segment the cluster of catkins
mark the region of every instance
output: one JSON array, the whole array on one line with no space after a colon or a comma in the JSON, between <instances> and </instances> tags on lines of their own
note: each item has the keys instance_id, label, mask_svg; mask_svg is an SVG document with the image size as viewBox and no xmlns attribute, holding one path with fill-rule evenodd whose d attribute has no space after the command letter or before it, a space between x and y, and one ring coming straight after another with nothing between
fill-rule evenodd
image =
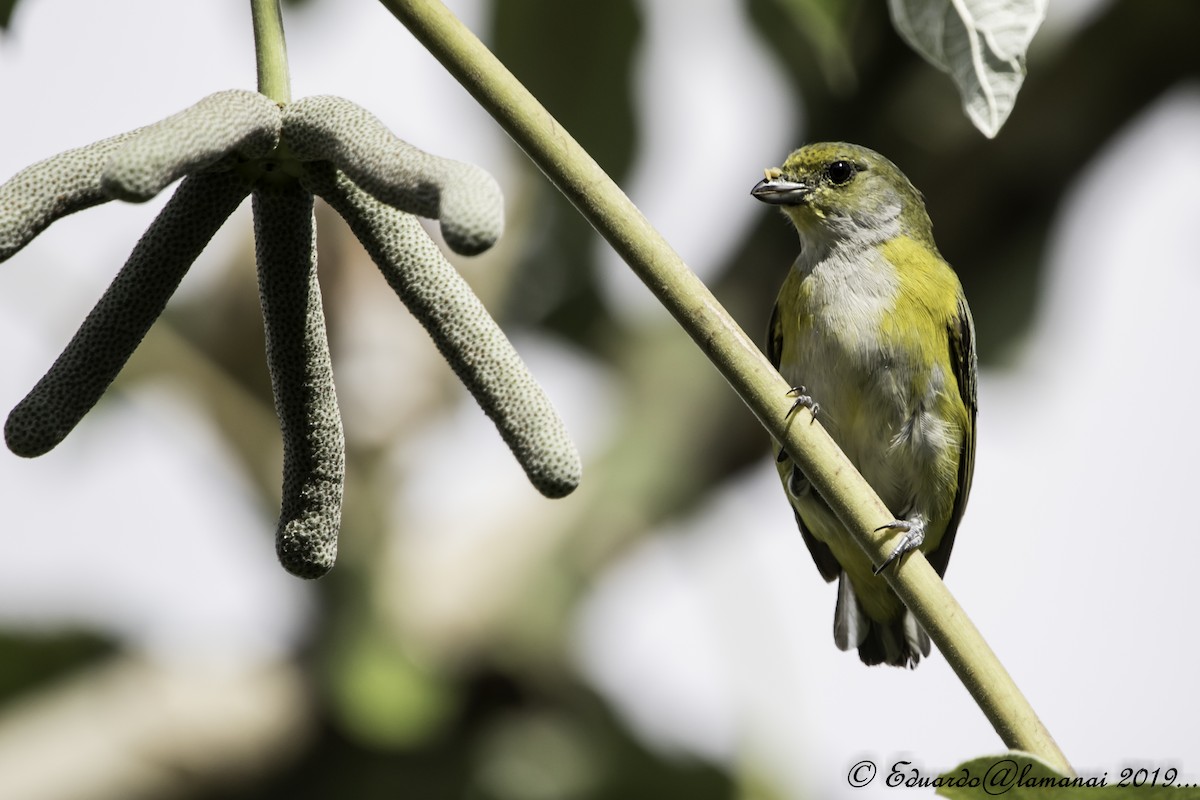
<instances>
[{"instance_id":1,"label":"cluster of catkins","mask_svg":"<svg viewBox=\"0 0 1200 800\"><path fill-rule=\"evenodd\" d=\"M222 91L161 122L52 157L20 172L0 187L0 262L8 259L57 218L111 200L146 201L182 176L183 180L52 368L10 413L3 433L10 450L25 457L42 455L63 440L106 390L158 316L201 250L247 194L252 194L258 278L274 397L284 441L283 500L275 545L282 565L298 577L319 577L334 565L343 492L344 438L334 387L316 266L313 194L321 197L345 219L398 296L425 327L446 359L496 425L535 487L548 497L566 496L580 481L581 462L560 418L488 312L412 215L438 219L446 244L467 256L487 250L503 232L503 199L493 178L477 167L432 156L396 138L373 115L345 99L317 95L283 106L254 91Z\"/></svg>"}]
</instances>

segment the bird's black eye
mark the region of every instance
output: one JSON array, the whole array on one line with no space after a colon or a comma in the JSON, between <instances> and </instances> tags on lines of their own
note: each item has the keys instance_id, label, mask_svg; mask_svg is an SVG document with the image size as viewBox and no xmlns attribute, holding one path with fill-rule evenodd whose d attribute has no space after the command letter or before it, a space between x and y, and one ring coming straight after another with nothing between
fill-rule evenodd
<instances>
[{"instance_id":1,"label":"bird's black eye","mask_svg":"<svg viewBox=\"0 0 1200 800\"><path fill-rule=\"evenodd\" d=\"M844 160L839 160L830 163L826 169L826 174L830 182L835 185L843 185L849 182L857 172L856 166L851 162Z\"/></svg>"}]
</instances>

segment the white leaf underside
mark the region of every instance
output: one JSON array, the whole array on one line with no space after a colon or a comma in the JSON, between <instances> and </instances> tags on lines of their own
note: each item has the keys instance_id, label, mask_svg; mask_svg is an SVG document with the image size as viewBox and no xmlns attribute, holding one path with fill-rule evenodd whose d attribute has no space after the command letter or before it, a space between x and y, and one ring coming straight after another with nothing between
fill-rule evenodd
<instances>
[{"instance_id":1,"label":"white leaf underside","mask_svg":"<svg viewBox=\"0 0 1200 800\"><path fill-rule=\"evenodd\" d=\"M1024 57L1030 43L1045 16L1047 0L889 0L889 9L896 29L910 46L931 63L951 76L959 89L965 113L975 126L989 138L995 136L1011 112L1025 75Z\"/></svg>"}]
</instances>

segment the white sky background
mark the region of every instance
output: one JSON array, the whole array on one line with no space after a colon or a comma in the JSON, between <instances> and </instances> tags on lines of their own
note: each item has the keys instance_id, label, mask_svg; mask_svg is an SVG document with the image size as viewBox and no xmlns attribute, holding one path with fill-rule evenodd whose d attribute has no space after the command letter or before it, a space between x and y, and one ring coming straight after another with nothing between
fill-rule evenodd
<instances>
[{"instance_id":1,"label":"white sky background","mask_svg":"<svg viewBox=\"0 0 1200 800\"><path fill-rule=\"evenodd\" d=\"M1080 176L1057 222L1040 319L1010 371L982 374L978 476L947 581L1080 771L1117 773L1129 761L1178 766L1200 781L1200 741L1188 712L1200 705L1192 584L1200 546L1189 504L1200 432L1189 420L1200 383L1191 319L1200 291L1200 269L1184 249L1200 209L1191 191L1200 181L1200 88L1166 97ZM845 773L857 759L910 760L931 773L1001 745L938 654L914 672L865 668L831 642L834 594L813 568L767 463L638 549L602 581L580 616L575 650L586 674L653 740L672 750L731 759L781 775L794 790L845 796ZM168 390L150 390L98 407L56 451L31 462L0 451L0 625L88 622L169 657L258 658L285 650L305 625L307 589L276 566L271 542L274 520L259 508L201 417ZM253 58L245 3L24 1L0 49L0 180L48 155L163 117L216 90L253 86ZM688 16L690 36L670 36L681 1L655 0L639 90L648 146L628 191L702 273L761 211L746 194L761 172L795 144L757 130L755 110L786 102L784 88L728 1ZM363 2L320 5L287 21L294 96L335 92L363 104L413 144L488 167L503 184L512 164L497 127L385 11ZM62 220L0 269L0 410L12 408L44 372L111 278L160 203L140 207L112 204ZM761 79L707 85L703 106L730 110L718 124L671 95L682 65L713 62L708 42L719 40L728 60ZM181 291L193 291L250 226L244 207L193 270ZM603 393L551 387L571 427ZM654 313L619 265L610 264L609 289L644 315ZM550 375L557 354L533 348L535 374ZM450 6L479 30L475 1ZM713 164L708 172L670 171L671 161ZM676 215L686 197L706 219ZM430 445L429 459L447 459L447 449ZM852 796L883 797L878 784ZM495 435L478 445L505 452Z\"/></svg>"}]
</instances>

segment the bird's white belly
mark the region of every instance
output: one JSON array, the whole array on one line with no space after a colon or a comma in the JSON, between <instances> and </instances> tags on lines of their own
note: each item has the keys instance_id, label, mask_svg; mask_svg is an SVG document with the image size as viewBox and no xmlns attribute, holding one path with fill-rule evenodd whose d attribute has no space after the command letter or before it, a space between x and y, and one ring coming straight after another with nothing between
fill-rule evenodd
<instances>
[{"instance_id":1,"label":"bird's white belly","mask_svg":"<svg viewBox=\"0 0 1200 800\"><path fill-rule=\"evenodd\" d=\"M936 413L939 394L945 390L946 376L939 365L919 363L889 348L879 340L879 319L890 310L879 307L884 299L876 295L848 302L844 296L838 304L814 309L809 324L785 347L780 367L782 375L793 385L802 386L819 406L817 418L888 507L899 516L925 511L933 501L932 494L943 480L954 478L938 474L944 468L946 449L959 447L957 431Z\"/></svg>"}]
</instances>

